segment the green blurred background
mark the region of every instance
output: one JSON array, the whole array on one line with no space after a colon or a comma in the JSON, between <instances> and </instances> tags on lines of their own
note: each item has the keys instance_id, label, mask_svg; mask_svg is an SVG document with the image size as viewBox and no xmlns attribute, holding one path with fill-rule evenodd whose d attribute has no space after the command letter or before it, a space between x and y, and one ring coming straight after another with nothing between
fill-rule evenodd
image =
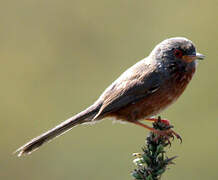
<instances>
[{"instance_id":1,"label":"green blurred background","mask_svg":"<svg viewBox=\"0 0 218 180\"><path fill-rule=\"evenodd\" d=\"M166 38L177 36L184 36L192 40L197 46L198 51L206 55L206 60L199 63L197 72L191 83L183 95L177 102L161 115L169 119L183 138L183 144L175 141L168 154L169 156L178 155L176 166L172 166L164 175L163 179L171 180L196 179L218 179L218 157L217 153L218 145L218 120L217 115L218 109L218 57L218 1L192 0L175 1L169 0L75 0L45 0L32 0L6 1L2 0L0 10L0 80L1 84L0 103L1 112L0 131L0 180L18 180L29 179L33 180L60 179L69 180L73 179L84 180L131 180L130 172L134 169L131 154L135 152L140 152L148 131L130 124L112 124L110 120L106 120L93 126L80 126L76 128L29 156L19 158L11 154L14 150L32 138L40 134L87 107L95 100L106 87L126 69L144 57L148 55L155 45Z\"/></svg>"}]
</instances>

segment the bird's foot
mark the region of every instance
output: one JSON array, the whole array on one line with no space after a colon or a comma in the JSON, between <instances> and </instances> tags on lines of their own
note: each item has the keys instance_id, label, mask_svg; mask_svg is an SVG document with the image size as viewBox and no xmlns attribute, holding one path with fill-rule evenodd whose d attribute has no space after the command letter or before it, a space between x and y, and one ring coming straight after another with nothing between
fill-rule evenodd
<instances>
[{"instance_id":1,"label":"bird's foot","mask_svg":"<svg viewBox=\"0 0 218 180\"><path fill-rule=\"evenodd\" d=\"M169 120L161 119L160 115L157 120L153 124L153 128L154 126L155 131L152 131L159 136L164 137L168 142L170 145L169 140L171 137L174 141L174 137L175 137L180 140L180 143L182 143L182 139L180 135L171 129L174 127L168 122L170 122Z\"/></svg>"},{"instance_id":2,"label":"bird's foot","mask_svg":"<svg viewBox=\"0 0 218 180\"><path fill-rule=\"evenodd\" d=\"M175 137L180 140L181 144L182 143L182 139L181 136L171 129L174 127L171 124L170 126L169 120L163 119L162 120L160 116L156 119L157 118L150 118L145 120L152 121L153 121L153 128L149 126L138 121L134 122L133 123L143 127L150 130L152 132L156 135L153 140L156 141L159 139L161 139L167 142L167 144L171 145L171 137L174 141L174 137Z\"/></svg>"},{"instance_id":3,"label":"bird's foot","mask_svg":"<svg viewBox=\"0 0 218 180\"><path fill-rule=\"evenodd\" d=\"M156 138L155 136L154 141L157 141L159 139L164 139L162 140L167 141L168 144L171 145L171 141L170 140L171 138L174 139L174 136L181 141L179 142L182 143L182 139L181 136L171 129L165 130L158 130L154 129L153 132L155 135L156 133Z\"/></svg>"}]
</instances>

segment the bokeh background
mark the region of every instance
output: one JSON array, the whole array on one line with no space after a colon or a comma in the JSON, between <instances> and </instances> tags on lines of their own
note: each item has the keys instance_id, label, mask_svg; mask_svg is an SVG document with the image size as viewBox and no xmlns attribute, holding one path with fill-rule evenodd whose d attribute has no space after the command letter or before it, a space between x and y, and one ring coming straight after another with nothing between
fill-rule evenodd
<instances>
[{"instance_id":1,"label":"bokeh background","mask_svg":"<svg viewBox=\"0 0 218 180\"><path fill-rule=\"evenodd\" d=\"M30 0L8 1L2 0L0 10L0 80L1 84L0 97L0 148L0 180L18 180L29 179L33 180L60 179L69 180L73 179L84 180L128 180L132 179L130 173L134 168L131 155L134 152L140 152L148 131L130 124L114 124L108 119L93 126L80 126L76 128L29 156L18 158L11 152L29 140L54 126L85 108L95 101L103 90L126 69L144 57L148 55L155 45L166 38L177 36L184 36L192 40L197 46L198 51L206 55L206 60L199 63L197 72L191 83L179 101L161 115L169 119L183 138L183 144L175 141L168 154L169 156L178 155L175 166L173 166L164 174L163 179L171 180L196 179L217 179L218 155L218 70L218 0L186 0L180 1L164 0L91 0Z\"/></svg>"}]
</instances>

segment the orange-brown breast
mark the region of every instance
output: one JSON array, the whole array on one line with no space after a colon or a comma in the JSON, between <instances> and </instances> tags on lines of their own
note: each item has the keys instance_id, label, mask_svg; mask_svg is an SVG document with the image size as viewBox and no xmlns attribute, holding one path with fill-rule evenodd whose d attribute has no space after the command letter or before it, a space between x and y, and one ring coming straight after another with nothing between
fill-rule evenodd
<instances>
[{"instance_id":1,"label":"orange-brown breast","mask_svg":"<svg viewBox=\"0 0 218 180\"><path fill-rule=\"evenodd\" d=\"M130 121L134 121L150 117L157 114L161 111L165 109L168 105L172 104L183 92L191 79L195 71L195 69L191 70L193 71L180 73L175 73L170 80L166 81L164 85L163 85L155 92L147 96L143 99L135 103L130 104L114 112L108 114L105 116L111 116L117 118L115 119Z\"/></svg>"}]
</instances>

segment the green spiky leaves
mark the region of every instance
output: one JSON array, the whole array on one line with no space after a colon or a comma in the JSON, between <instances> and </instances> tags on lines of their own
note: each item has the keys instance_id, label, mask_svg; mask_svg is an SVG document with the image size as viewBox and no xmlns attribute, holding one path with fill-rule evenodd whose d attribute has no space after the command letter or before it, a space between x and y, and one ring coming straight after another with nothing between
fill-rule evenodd
<instances>
[{"instance_id":1,"label":"green spiky leaves","mask_svg":"<svg viewBox=\"0 0 218 180\"><path fill-rule=\"evenodd\" d=\"M146 144L142 149L143 153L135 153L132 155L136 158L133 161L137 168L130 174L137 180L158 180L162 177L161 176L166 170L169 164L174 164L173 161L176 157L168 158L166 155L165 148L170 145L169 140L165 138L167 137L159 136L157 135L152 132L151 131L146 139ZM171 129L172 127L171 125L167 125L160 120L160 118L159 117L159 121L153 123L153 127L157 130L161 130L162 131Z\"/></svg>"}]
</instances>

